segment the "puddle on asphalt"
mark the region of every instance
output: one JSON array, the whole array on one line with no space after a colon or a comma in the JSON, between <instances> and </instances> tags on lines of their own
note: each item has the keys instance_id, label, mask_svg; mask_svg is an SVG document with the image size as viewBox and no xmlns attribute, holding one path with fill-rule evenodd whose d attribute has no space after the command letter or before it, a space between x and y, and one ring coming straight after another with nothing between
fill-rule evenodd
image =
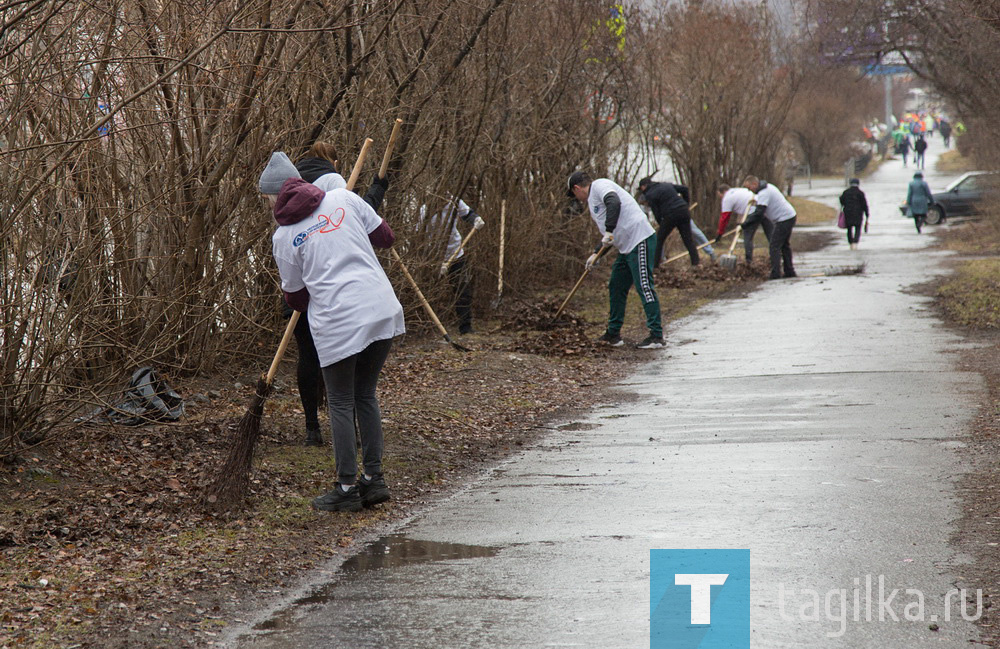
<instances>
[{"instance_id":1,"label":"puddle on asphalt","mask_svg":"<svg viewBox=\"0 0 1000 649\"><path fill-rule=\"evenodd\" d=\"M473 558L486 558L495 556L499 551L498 547L479 546L412 539L404 534L390 534L370 543L361 552L345 561L340 568L337 578L319 587L308 595L298 598L287 607L276 613L272 617L253 626L254 631L271 632L289 627L293 622L299 607L325 604L333 600L336 592L342 581L351 581L368 572L428 562Z\"/></svg>"},{"instance_id":2,"label":"puddle on asphalt","mask_svg":"<svg viewBox=\"0 0 1000 649\"><path fill-rule=\"evenodd\" d=\"M346 561L341 568L342 573L351 574L424 562L456 559L494 557L500 548L428 541L412 539L403 534L389 535L369 544L364 551Z\"/></svg>"},{"instance_id":3,"label":"puddle on asphalt","mask_svg":"<svg viewBox=\"0 0 1000 649\"><path fill-rule=\"evenodd\" d=\"M578 422L573 422L561 425L555 427L559 430L564 431L579 431L592 430L600 427L598 424Z\"/></svg>"}]
</instances>

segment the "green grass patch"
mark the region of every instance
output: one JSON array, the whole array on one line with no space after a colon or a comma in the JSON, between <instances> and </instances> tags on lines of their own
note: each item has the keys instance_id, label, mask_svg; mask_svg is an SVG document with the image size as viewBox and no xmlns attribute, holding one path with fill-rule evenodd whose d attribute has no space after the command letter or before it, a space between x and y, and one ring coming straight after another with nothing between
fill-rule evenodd
<instances>
[{"instance_id":1,"label":"green grass patch","mask_svg":"<svg viewBox=\"0 0 1000 649\"><path fill-rule=\"evenodd\" d=\"M955 322L963 325L981 329L1000 329L1000 258L969 261L962 264L954 277L945 282L937 291L940 302L948 317Z\"/></svg>"},{"instance_id":2,"label":"green grass patch","mask_svg":"<svg viewBox=\"0 0 1000 649\"><path fill-rule=\"evenodd\" d=\"M823 225L828 224L837 217L837 211L832 208L812 200L794 196L789 198L789 200L796 211L797 216L796 225Z\"/></svg>"}]
</instances>

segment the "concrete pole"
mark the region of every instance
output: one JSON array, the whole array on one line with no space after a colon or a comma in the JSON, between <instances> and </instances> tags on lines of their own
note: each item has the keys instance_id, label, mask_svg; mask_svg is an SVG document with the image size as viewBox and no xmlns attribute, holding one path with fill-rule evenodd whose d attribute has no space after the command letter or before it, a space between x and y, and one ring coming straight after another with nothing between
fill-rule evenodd
<instances>
[{"instance_id":1,"label":"concrete pole","mask_svg":"<svg viewBox=\"0 0 1000 649\"><path fill-rule=\"evenodd\" d=\"M893 110L892 91L892 74L883 74L884 82L885 104L885 122L887 127L891 130L893 126L892 121Z\"/></svg>"}]
</instances>

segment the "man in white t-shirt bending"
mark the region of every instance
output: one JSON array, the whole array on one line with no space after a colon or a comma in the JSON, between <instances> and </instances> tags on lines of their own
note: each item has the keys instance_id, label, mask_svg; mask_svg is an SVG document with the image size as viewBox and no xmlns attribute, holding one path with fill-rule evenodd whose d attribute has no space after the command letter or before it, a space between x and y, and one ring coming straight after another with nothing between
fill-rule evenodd
<instances>
[{"instance_id":1,"label":"man in white t-shirt bending","mask_svg":"<svg viewBox=\"0 0 1000 649\"><path fill-rule=\"evenodd\" d=\"M746 211L748 204L756 199L754 193L745 187L732 188L726 184L721 184L717 190L721 203L721 211L716 241L720 241L730 221L734 217L738 221ZM759 222L748 220L740 225L744 244L746 264L752 263L754 247L753 241L758 225L761 226L767 240L770 241L773 228L770 221L762 217Z\"/></svg>"},{"instance_id":2,"label":"man in white t-shirt bending","mask_svg":"<svg viewBox=\"0 0 1000 649\"><path fill-rule=\"evenodd\" d=\"M594 221L602 235L601 243L585 263L588 270L597 262L599 249L612 245L620 252L612 266L609 284L609 317L606 332L598 341L613 346L624 344L619 333L623 325L629 288L635 285L643 305L649 335L635 347L642 349L662 348L664 344L659 301L653 285L654 252L656 247L656 235L645 214L632 196L620 186L608 179L592 180L586 172L576 171L568 179L567 194L587 206Z\"/></svg>"},{"instance_id":3,"label":"man in white t-shirt bending","mask_svg":"<svg viewBox=\"0 0 1000 649\"><path fill-rule=\"evenodd\" d=\"M744 181L744 187L756 193L757 207L748 220L766 218L774 227L769 243L769 248L771 267L770 279L781 279L783 269L785 278L796 277L790 244L790 239L796 220L796 211L777 187L759 179L755 176L749 174Z\"/></svg>"}]
</instances>

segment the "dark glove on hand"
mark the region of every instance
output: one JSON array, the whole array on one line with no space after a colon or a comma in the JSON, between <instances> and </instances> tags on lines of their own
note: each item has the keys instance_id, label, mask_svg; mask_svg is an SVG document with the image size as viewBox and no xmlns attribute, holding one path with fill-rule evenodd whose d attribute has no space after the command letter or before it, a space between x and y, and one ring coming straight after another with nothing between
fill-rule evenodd
<instances>
[{"instance_id":1,"label":"dark glove on hand","mask_svg":"<svg viewBox=\"0 0 1000 649\"><path fill-rule=\"evenodd\" d=\"M376 176L363 199L377 212L380 208L383 201L385 193L388 187L388 177L380 178Z\"/></svg>"},{"instance_id":2,"label":"dark glove on hand","mask_svg":"<svg viewBox=\"0 0 1000 649\"><path fill-rule=\"evenodd\" d=\"M717 234L713 242L713 244L717 244L721 242L722 236L721 234Z\"/></svg>"}]
</instances>

